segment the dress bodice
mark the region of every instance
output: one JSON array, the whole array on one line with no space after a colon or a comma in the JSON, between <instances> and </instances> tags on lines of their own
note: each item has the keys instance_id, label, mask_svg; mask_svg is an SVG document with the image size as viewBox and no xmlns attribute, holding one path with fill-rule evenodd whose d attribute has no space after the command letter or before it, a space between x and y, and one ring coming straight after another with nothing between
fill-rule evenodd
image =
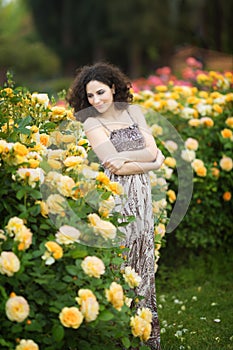
<instances>
[{"instance_id":1,"label":"dress bodice","mask_svg":"<svg viewBox=\"0 0 233 350\"><path fill-rule=\"evenodd\" d=\"M110 132L110 139L114 146L118 152L134 150L143 149L145 146L145 140L140 130L139 129L138 124L135 123L125 128L116 129Z\"/></svg>"}]
</instances>

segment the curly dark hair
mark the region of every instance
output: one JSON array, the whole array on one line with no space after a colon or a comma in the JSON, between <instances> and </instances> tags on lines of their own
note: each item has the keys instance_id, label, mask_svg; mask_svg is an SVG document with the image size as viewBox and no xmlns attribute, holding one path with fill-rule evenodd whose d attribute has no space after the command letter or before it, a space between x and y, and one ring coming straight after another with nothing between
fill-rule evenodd
<instances>
[{"instance_id":1,"label":"curly dark hair","mask_svg":"<svg viewBox=\"0 0 233 350\"><path fill-rule=\"evenodd\" d=\"M117 67L112 64L103 62L99 62L92 65L86 65L76 70L76 76L72 85L68 91L66 99L70 106L74 108L76 118L82 122L90 116L95 116L99 114L90 104L87 97L86 90L86 85L91 81L95 80L105 84L109 86L110 88L115 87L114 102L120 102L115 105L117 109L125 109L128 104L133 101L133 96L130 91L131 83L124 73Z\"/></svg>"}]
</instances>

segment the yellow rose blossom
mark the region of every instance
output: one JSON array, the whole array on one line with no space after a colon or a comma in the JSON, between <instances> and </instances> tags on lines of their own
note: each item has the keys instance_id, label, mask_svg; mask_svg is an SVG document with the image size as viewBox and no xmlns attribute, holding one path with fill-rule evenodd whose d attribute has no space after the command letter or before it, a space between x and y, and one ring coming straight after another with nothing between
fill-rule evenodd
<instances>
[{"instance_id":1,"label":"yellow rose blossom","mask_svg":"<svg viewBox=\"0 0 233 350\"><path fill-rule=\"evenodd\" d=\"M151 323L152 321L152 313L150 309L148 308L142 307L144 308L138 309L139 310L137 312L138 316L145 320L147 322Z\"/></svg>"},{"instance_id":2,"label":"yellow rose blossom","mask_svg":"<svg viewBox=\"0 0 233 350\"><path fill-rule=\"evenodd\" d=\"M28 228L25 226L23 226L21 230L18 231L15 235L14 240L19 243L18 248L20 250L25 250L29 248L32 243L32 233L29 228Z\"/></svg>"},{"instance_id":3,"label":"yellow rose blossom","mask_svg":"<svg viewBox=\"0 0 233 350\"><path fill-rule=\"evenodd\" d=\"M222 107L217 104L214 104L212 108L213 108L213 110L219 114L221 114L223 111Z\"/></svg>"},{"instance_id":4,"label":"yellow rose blossom","mask_svg":"<svg viewBox=\"0 0 233 350\"><path fill-rule=\"evenodd\" d=\"M78 292L78 297L75 298L75 299L80 306L80 310L85 319L86 322L90 322L95 320L97 317L99 313L99 304L95 296L91 290L87 289L80 289Z\"/></svg>"},{"instance_id":5,"label":"yellow rose blossom","mask_svg":"<svg viewBox=\"0 0 233 350\"><path fill-rule=\"evenodd\" d=\"M224 201L230 201L232 196L231 193L232 192L227 191L225 193L224 191L223 197Z\"/></svg>"},{"instance_id":6,"label":"yellow rose blossom","mask_svg":"<svg viewBox=\"0 0 233 350\"><path fill-rule=\"evenodd\" d=\"M160 125L154 124L153 124L150 129L151 129L152 134L155 138L156 137L163 134L163 130L162 127L158 126Z\"/></svg>"},{"instance_id":7,"label":"yellow rose blossom","mask_svg":"<svg viewBox=\"0 0 233 350\"><path fill-rule=\"evenodd\" d=\"M88 217L90 223L93 229L96 234L100 234L105 240L110 239L114 239L116 235L116 228L111 222L103 220L96 214L89 214Z\"/></svg>"},{"instance_id":8,"label":"yellow rose blossom","mask_svg":"<svg viewBox=\"0 0 233 350\"><path fill-rule=\"evenodd\" d=\"M210 96L209 95L208 92L204 91L200 91L199 93L199 97L206 99Z\"/></svg>"},{"instance_id":9,"label":"yellow rose blossom","mask_svg":"<svg viewBox=\"0 0 233 350\"><path fill-rule=\"evenodd\" d=\"M196 174L201 177L205 177L207 173L207 170L205 166L199 166L201 167L197 167L195 170Z\"/></svg>"},{"instance_id":10,"label":"yellow rose blossom","mask_svg":"<svg viewBox=\"0 0 233 350\"><path fill-rule=\"evenodd\" d=\"M231 127L232 129L233 127L233 117L228 117L225 122L227 126Z\"/></svg>"},{"instance_id":11,"label":"yellow rose blossom","mask_svg":"<svg viewBox=\"0 0 233 350\"><path fill-rule=\"evenodd\" d=\"M110 289L106 289L105 292L107 300L111 303L116 310L120 311L124 304L124 296L123 289L121 285L115 282L112 282L109 288Z\"/></svg>"},{"instance_id":12,"label":"yellow rose blossom","mask_svg":"<svg viewBox=\"0 0 233 350\"><path fill-rule=\"evenodd\" d=\"M35 204L39 204L40 206L40 212L42 216L46 218L47 216L48 218L48 212L49 214L48 207L48 206L46 202L44 201L36 201Z\"/></svg>"},{"instance_id":13,"label":"yellow rose blossom","mask_svg":"<svg viewBox=\"0 0 233 350\"><path fill-rule=\"evenodd\" d=\"M221 134L223 138L230 138L231 139L233 134L231 130L226 128L225 127L222 131L221 129Z\"/></svg>"},{"instance_id":14,"label":"yellow rose blossom","mask_svg":"<svg viewBox=\"0 0 233 350\"><path fill-rule=\"evenodd\" d=\"M15 295L17 296L15 296L11 297L7 300L5 308L6 314L9 320L11 321L22 322L28 317L30 309L27 301L24 297Z\"/></svg>"},{"instance_id":15,"label":"yellow rose blossom","mask_svg":"<svg viewBox=\"0 0 233 350\"><path fill-rule=\"evenodd\" d=\"M123 277L130 287L131 288L138 287L141 282L141 278L135 270L129 266L126 266L124 272Z\"/></svg>"},{"instance_id":16,"label":"yellow rose blossom","mask_svg":"<svg viewBox=\"0 0 233 350\"><path fill-rule=\"evenodd\" d=\"M34 169L39 167L40 163L40 161L35 159L29 159L28 162L30 168Z\"/></svg>"},{"instance_id":17,"label":"yellow rose blossom","mask_svg":"<svg viewBox=\"0 0 233 350\"><path fill-rule=\"evenodd\" d=\"M197 140L193 138L189 137L191 138L188 138L185 142L185 146L187 149L196 151L197 150L199 145Z\"/></svg>"},{"instance_id":18,"label":"yellow rose blossom","mask_svg":"<svg viewBox=\"0 0 233 350\"><path fill-rule=\"evenodd\" d=\"M209 117L203 117L200 119L200 123L205 126L208 127L212 127L214 125L214 121Z\"/></svg>"},{"instance_id":19,"label":"yellow rose blossom","mask_svg":"<svg viewBox=\"0 0 233 350\"><path fill-rule=\"evenodd\" d=\"M130 324L132 331L132 335L133 333L134 337L139 337L142 341L146 341L150 338L151 330L152 328L150 323L146 321L142 318L137 315L133 317L132 316L130 320Z\"/></svg>"},{"instance_id":20,"label":"yellow rose blossom","mask_svg":"<svg viewBox=\"0 0 233 350\"><path fill-rule=\"evenodd\" d=\"M100 278L105 272L105 266L102 260L99 258L95 256L88 256L86 257L85 257L81 264L81 266L83 270L87 275L91 277Z\"/></svg>"},{"instance_id":21,"label":"yellow rose blossom","mask_svg":"<svg viewBox=\"0 0 233 350\"><path fill-rule=\"evenodd\" d=\"M98 171L99 169L99 163L93 162L91 162L90 166L93 171Z\"/></svg>"},{"instance_id":22,"label":"yellow rose blossom","mask_svg":"<svg viewBox=\"0 0 233 350\"><path fill-rule=\"evenodd\" d=\"M156 85L156 90L160 92L166 92L168 89L166 85L158 85L157 87Z\"/></svg>"},{"instance_id":23,"label":"yellow rose blossom","mask_svg":"<svg viewBox=\"0 0 233 350\"><path fill-rule=\"evenodd\" d=\"M174 191L170 189L170 190L167 191L167 193L168 199L170 203L174 203L176 200L176 195Z\"/></svg>"},{"instance_id":24,"label":"yellow rose blossom","mask_svg":"<svg viewBox=\"0 0 233 350\"><path fill-rule=\"evenodd\" d=\"M221 170L227 171L231 171L233 166L233 163L232 158L224 156L220 161L220 163L219 163L221 168L223 169Z\"/></svg>"},{"instance_id":25,"label":"yellow rose blossom","mask_svg":"<svg viewBox=\"0 0 233 350\"><path fill-rule=\"evenodd\" d=\"M114 209L115 205L115 201L113 196L111 194L108 199L104 200L102 200L99 204L99 208L98 210L101 215L105 217L108 217L110 212Z\"/></svg>"},{"instance_id":26,"label":"yellow rose blossom","mask_svg":"<svg viewBox=\"0 0 233 350\"><path fill-rule=\"evenodd\" d=\"M4 275L4 274L10 277L14 275L14 273L18 272L20 268L20 262L18 258L13 252L3 251L0 256L0 273Z\"/></svg>"},{"instance_id":27,"label":"yellow rose blossom","mask_svg":"<svg viewBox=\"0 0 233 350\"><path fill-rule=\"evenodd\" d=\"M16 142L13 147L15 154L16 154L20 156L25 156L29 153L29 149L28 151L27 147L22 144L18 142Z\"/></svg>"},{"instance_id":28,"label":"yellow rose blossom","mask_svg":"<svg viewBox=\"0 0 233 350\"><path fill-rule=\"evenodd\" d=\"M63 255L63 251L62 247L55 242L53 241L49 241L45 243L45 246L47 249L52 255L56 260L62 258Z\"/></svg>"},{"instance_id":29,"label":"yellow rose blossom","mask_svg":"<svg viewBox=\"0 0 233 350\"><path fill-rule=\"evenodd\" d=\"M10 235L15 234L16 234L21 231L24 225L24 221L20 218L16 217L11 217L13 218L9 219L8 223L5 228L6 228L7 231Z\"/></svg>"},{"instance_id":30,"label":"yellow rose blossom","mask_svg":"<svg viewBox=\"0 0 233 350\"><path fill-rule=\"evenodd\" d=\"M233 93L230 93L226 94L226 102L230 102L233 101Z\"/></svg>"},{"instance_id":31,"label":"yellow rose blossom","mask_svg":"<svg viewBox=\"0 0 233 350\"><path fill-rule=\"evenodd\" d=\"M46 134L40 134L39 139L41 144L47 147L50 143L50 136Z\"/></svg>"},{"instance_id":32,"label":"yellow rose blossom","mask_svg":"<svg viewBox=\"0 0 233 350\"><path fill-rule=\"evenodd\" d=\"M204 166L204 162L201 160L197 158L193 161L192 161L191 165L194 170L195 170L200 167L203 167Z\"/></svg>"},{"instance_id":33,"label":"yellow rose blossom","mask_svg":"<svg viewBox=\"0 0 233 350\"><path fill-rule=\"evenodd\" d=\"M159 223L159 224L155 226L155 234L158 234L162 237L160 238L164 237L166 230L165 225L163 223Z\"/></svg>"},{"instance_id":34,"label":"yellow rose blossom","mask_svg":"<svg viewBox=\"0 0 233 350\"><path fill-rule=\"evenodd\" d=\"M60 227L59 231L55 234L56 240L59 244L64 244L66 245L71 244L75 242L79 242L79 238L81 234L79 230L76 228L72 226L66 225L64 225Z\"/></svg>"},{"instance_id":35,"label":"yellow rose blossom","mask_svg":"<svg viewBox=\"0 0 233 350\"><path fill-rule=\"evenodd\" d=\"M11 88L7 87L8 88L4 88L2 91L6 93L8 96L9 97L13 97L14 95L13 90Z\"/></svg>"},{"instance_id":36,"label":"yellow rose blossom","mask_svg":"<svg viewBox=\"0 0 233 350\"><path fill-rule=\"evenodd\" d=\"M110 181L109 177L104 173L103 172L99 172L99 173L96 178L96 180L105 185L109 185Z\"/></svg>"},{"instance_id":37,"label":"yellow rose blossom","mask_svg":"<svg viewBox=\"0 0 233 350\"><path fill-rule=\"evenodd\" d=\"M62 168L62 166L61 162L60 162L57 160L49 158L47 161L48 165L53 169L56 169L57 170Z\"/></svg>"},{"instance_id":38,"label":"yellow rose blossom","mask_svg":"<svg viewBox=\"0 0 233 350\"><path fill-rule=\"evenodd\" d=\"M189 125L193 127L198 127L201 123L199 119L190 119L188 122Z\"/></svg>"},{"instance_id":39,"label":"yellow rose blossom","mask_svg":"<svg viewBox=\"0 0 233 350\"><path fill-rule=\"evenodd\" d=\"M66 167L70 169L72 169L76 167L84 162L84 158L83 158L80 156L70 156L66 158L63 162Z\"/></svg>"},{"instance_id":40,"label":"yellow rose blossom","mask_svg":"<svg viewBox=\"0 0 233 350\"><path fill-rule=\"evenodd\" d=\"M35 103L41 104L43 107L47 108L49 103L49 98L47 94L43 93L36 93L36 92L31 95L32 102L33 101Z\"/></svg>"},{"instance_id":41,"label":"yellow rose blossom","mask_svg":"<svg viewBox=\"0 0 233 350\"><path fill-rule=\"evenodd\" d=\"M122 185L120 183L116 182L110 182L108 186L110 190L111 192L112 190L112 193L116 195L120 195L124 194L124 189Z\"/></svg>"},{"instance_id":42,"label":"yellow rose blossom","mask_svg":"<svg viewBox=\"0 0 233 350\"><path fill-rule=\"evenodd\" d=\"M76 329L80 327L80 326L83 321L83 316L79 309L76 307L64 307L60 313L59 316L59 318L61 322L64 327L72 328Z\"/></svg>"},{"instance_id":43,"label":"yellow rose blossom","mask_svg":"<svg viewBox=\"0 0 233 350\"><path fill-rule=\"evenodd\" d=\"M73 192L73 188L75 187L75 183L73 179L69 176L62 176L61 174L60 179L61 180L57 182L57 189L61 195L68 197L71 197Z\"/></svg>"},{"instance_id":44,"label":"yellow rose blossom","mask_svg":"<svg viewBox=\"0 0 233 350\"><path fill-rule=\"evenodd\" d=\"M19 345L17 345L15 350L39 350L39 346L32 340L28 339L29 340L21 339Z\"/></svg>"},{"instance_id":45,"label":"yellow rose blossom","mask_svg":"<svg viewBox=\"0 0 233 350\"><path fill-rule=\"evenodd\" d=\"M219 169L215 167L213 167L212 169L211 167L211 172L214 177L218 178L220 173Z\"/></svg>"},{"instance_id":46,"label":"yellow rose blossom","mask_svg":"<svg viewBox=\"0 0 233 350\"><path fill-rule=\"evenodd\" d=\"M79 139L78 141L78 145L81 146L85 145L86 144L90 142L86 139Z\"/></svg>"}]
</instances>

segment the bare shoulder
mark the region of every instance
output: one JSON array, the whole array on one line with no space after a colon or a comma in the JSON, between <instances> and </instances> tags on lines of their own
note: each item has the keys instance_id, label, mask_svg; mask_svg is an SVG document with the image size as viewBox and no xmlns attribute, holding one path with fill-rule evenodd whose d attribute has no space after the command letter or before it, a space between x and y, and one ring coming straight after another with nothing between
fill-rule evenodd
<instances>
[{"instance_id":1,"label":"bare shoulder","mask_svg":"<svg viewBox=\"0 0 233 350\"><path fill-rule=\"evenodd\" d=\"M94 117L91 117L87 118L83 124L84 130L86 132L94 129L97 128L101 127L101 125L99 121L95 118Z\"/></svg>"},{"instance_id":2,"label":"bare shoulder","mask_svg":"<svg viewBox=\"0 0 233 350\"><path fill-rule=\"evenodd\" d=\"M148 131L149 131L149 128L146 121L143 108L140 106L135 104L131 104L129 108L129 112L132 117L137 124L142 128Z\"/></svg>"}]
</instances>

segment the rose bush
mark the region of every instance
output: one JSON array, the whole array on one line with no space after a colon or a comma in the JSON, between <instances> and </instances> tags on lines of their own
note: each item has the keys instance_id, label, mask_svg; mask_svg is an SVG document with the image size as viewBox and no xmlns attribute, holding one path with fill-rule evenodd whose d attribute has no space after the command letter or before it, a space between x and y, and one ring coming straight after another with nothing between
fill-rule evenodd
<instances>
[{"instance_id":1,"label":"rose bush","mask_svg":"<svg viewBox=\"0 0 233 350\"><path fill-rule=\"evenodd\" d=\"M0 287L1 299L0 312L1 330L0 345L1 349L44 349L48 350L61 349L83 350L104 348L109 350L139 346L141 339L148 339L150 332L150 320L144 320L131 305L138 304L133 288L140 282L140 277L134 272L130 276L123 266L127 267L126 248L119 246L122 236L120 228L135 218L129 217L124 222L116 203L125 199L122 187L108 178L94 156L80 123L76 121L71 111L64 106L56 105L55 98L50 100L47 94L31 93L26 89L14 86L9 78L8 85L0 90L0 210L1 214L0 237ZM157 226L155 231L156 243L156 262L159 257L159 249L167 221L166 182L162 181L165 170L170 168L167 166L158 173L151 172L152 188L156 194L154 198L154 208ZM144 324L143 333L138 331L134 321L134 317Z\"/></svg>"},{"instance_id":2,"label":"rose bush","mask_svg":"<svg viewBox=\"0 0 233 350\"><path fill-rule=\"evenodd\" d=\"M232 159L233 125L233 76L232 72L221 73L212 71L208 72L202 70L200 65L195 65L195 59L188 61L189 68L188 84L183 84L172 76L171 70L165 70L166 74L161 76L166 80L148 78L148 82L144 80L142 85L136 86L135 98L137 103L149 110L147 117L153 133L166 155L165 163L176 169L182 166L176 162L183 160L193 168L193 193L189 209L181 223L175 230L174 234L181 246L194 248L207 247L214 247L232 244L232 194L233 182L232 173L233 163ZM167 193L170 204L174 207L175 201L175 196L178 192L179 178L175 170L168 180L170 189ZM171 127L167 129L167 124L163 122L164 118L177 130L183 142L177 142L177 138L172 139Z\"/></svg>"}]
</instances>

